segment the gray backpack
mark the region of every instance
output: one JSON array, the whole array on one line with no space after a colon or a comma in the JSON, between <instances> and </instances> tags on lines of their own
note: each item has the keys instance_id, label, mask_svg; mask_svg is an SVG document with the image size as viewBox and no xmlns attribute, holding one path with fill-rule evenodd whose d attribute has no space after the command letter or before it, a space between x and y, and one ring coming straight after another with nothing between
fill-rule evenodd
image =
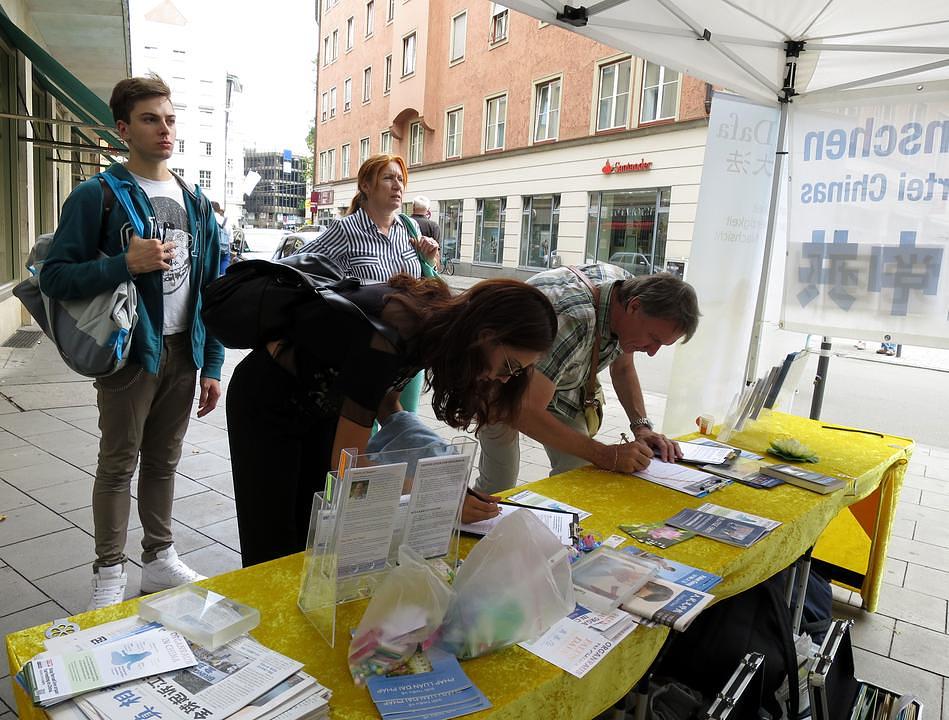
<instances>
[{"instance_id":1,"label":"gray backpack","mask_svg":"<svg viewBox=\"0 0 949 720\"><path fill-rule=\"evenodd\" d=\"M53 234L44 234L37 238L27 263L31 276L17 285L12 292L20 300L47 336L53 341L65 363L79 374L90 377L107 376L121 369L127 362L132 335L137 321L137 289L132 281L124 282L114 289L89 298L65 300L51 298L40 291L40 278L43 264L52 244ZM111 187L99 176L103 191L103 209L100 234L104 234L115 197Z\"/></svg>"}]
</instances>

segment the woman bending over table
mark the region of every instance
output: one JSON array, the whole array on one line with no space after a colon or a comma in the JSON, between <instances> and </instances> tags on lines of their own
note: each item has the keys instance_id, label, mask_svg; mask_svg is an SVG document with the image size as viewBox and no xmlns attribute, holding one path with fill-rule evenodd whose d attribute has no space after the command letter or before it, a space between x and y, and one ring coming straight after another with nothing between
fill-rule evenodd
<instances>
[{"instance_id":1,"label":"woman bending over table","mask_svg":"<svg viewBox=\"0 0 949 720\"><path fill-rule=\"evenodd\" d=\"M363 286L347 294L348 299L395 331L389 340L365 323L316 299L295 311L287 337L251 352L236 368L228 387L226 406L242 560L247 566L304 550L314 492L324 490L326 473L336 466L342 448L365 450L374 418L395 409L397 393L420 370L426 371L436 417L455 429L477 429L486 424L512 420L529 382L533 364L549 350L558 326L551 304L540 291L518 280L485 280L455 297L441 280L396 275L386 283ZM463 521L473 522L497 515L497 505L466 494Z\"/></svg>"}]
</instances>

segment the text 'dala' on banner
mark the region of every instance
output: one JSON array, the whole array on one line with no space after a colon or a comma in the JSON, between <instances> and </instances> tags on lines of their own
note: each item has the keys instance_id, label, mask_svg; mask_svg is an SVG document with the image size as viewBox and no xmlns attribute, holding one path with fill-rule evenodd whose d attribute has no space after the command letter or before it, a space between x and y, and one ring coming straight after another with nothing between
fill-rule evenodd
<instances>
[{"instance_id":1,"label":"text 'dala' on banner","mask_svg":"<svg viewBox=\"0 0 949 720\"><path fill-rule=\"evenodd\" d=\"M690 255L688 281L695 287L702 315L696 335L686 344L677 345L662 430L674 434L695 430L694 417L705 412L722 418L734 393L741 387L750 340L764 248L780 113L777 107L760 105L731 94L716 93L713 99Z\"/></svg>"},{"instance_id":2,"label":"text 'dala' on banner","mask_svg":"<svg viewBox=\"0 0 949 720\"><path fill-rule=\"evenodd\" d=\"M822 101L805 98L793 102L789 132L790 174L787 260L782 308L783 328L822 335L881 340L935 347L949 347L949 84L939 84L843 93Z\"/></svg>"}]
</instances>

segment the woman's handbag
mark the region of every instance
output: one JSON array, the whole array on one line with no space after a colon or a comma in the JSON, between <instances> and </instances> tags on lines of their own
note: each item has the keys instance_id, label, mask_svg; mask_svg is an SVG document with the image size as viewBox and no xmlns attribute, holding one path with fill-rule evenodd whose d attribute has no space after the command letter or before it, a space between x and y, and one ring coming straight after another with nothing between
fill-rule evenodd
<instances>
[{"instance_id":1,"label":"woman's handbag","mask_svg":"<svg viewBox=\"0 0 949 720\"><path fill-rule=\"evenodd\" d=\"M583 392L583 410L589 437L594 437L602 425L605 401L605 397L601 386L597 378L597 373L599 357L598 312L600 297L599 288L592 283L588 277L575 267L568 268L577 276L590 292L593 298L594 312L594 339L591 365Z\"/></svg>"},{"instance_id":2,"label":"woman's handbag","mask_svg":"<svg viewBox=\"0 0 949 720\"><path fill-rule=\"evenodd\" d=\"M400 218L410 236L415 240L419 240L421 236L420 231L414 220L404 213L400 213ZM421 265L422 277L439 277L437 270L430 264L426 260L416 247L416 252Z\"/></svg>"}]
</instances>

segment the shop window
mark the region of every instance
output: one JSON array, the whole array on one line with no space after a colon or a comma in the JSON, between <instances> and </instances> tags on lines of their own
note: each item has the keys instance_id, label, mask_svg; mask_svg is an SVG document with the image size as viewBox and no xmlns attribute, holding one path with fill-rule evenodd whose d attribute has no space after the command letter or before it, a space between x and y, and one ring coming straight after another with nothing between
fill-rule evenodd
<instances>
[{"instance_id":1,"label":"shop window","mask_svg":"<svg viewBox=\"0 0 949 720\"><path fill-rule=\"evenodd\" d=\"M455 259L459 259L461 255L461 238L463 211L463 200L443 200L438 202L439 216L439 225L441 232L442 255Z\"/></svg>"},{"instance_id":2,"label":"shop window","mask_svg":"<svg viewBox=\"0 0 949 720\"><path fill-rule=\"evenodd\" d=\"M477 200L477 206L475 228L474 262L500 265L503 261L504 231L506 203L506 198L498 197L496 198L482 198Z\"/></svg>"},{"instance_id":3,"label":"shop window","mask_svg":"<svg viewBox=\"0 0 949 720\"><path fill-rule=\"evenodd\" d=\"M560 266L556 255L559 220L560 195L545 195L523 197L521 232L520 266L533 269L544 269Z\"/></svg>"},{"instance_id":4,"label":"shop window","mask_svg":"<svg viewBox=\"0 0 949 720\"><path fill-rule=\"evenodd\" d=\"M635 275L646 275L665 267L665 253L671 188L650 188L644 189L609 191L590 194L587 229L586 262L607 262L623 268Z\"/></svg>"},{"instance_id":5,"label":"shop window","mask_svg":"<svg viewBox=\"0 0 949 720\"><path fill-rule=\"evenodd\" d=\"M646 123L675 117L678 97L679 75L677 71L647 61L644 68L641 117L641 122Z\"/></svg>"},{"instance_id":6,"label":"shop window","mask_svg":"<svg viewBox=\"0 0 949 720\"><path fill-rule=\"evenodd\" d=\"M627 59L601 66L599 74L598 108L596 130L602 130L627 127L631 71L631 60Z\"/></svg>"}]
</instances>

